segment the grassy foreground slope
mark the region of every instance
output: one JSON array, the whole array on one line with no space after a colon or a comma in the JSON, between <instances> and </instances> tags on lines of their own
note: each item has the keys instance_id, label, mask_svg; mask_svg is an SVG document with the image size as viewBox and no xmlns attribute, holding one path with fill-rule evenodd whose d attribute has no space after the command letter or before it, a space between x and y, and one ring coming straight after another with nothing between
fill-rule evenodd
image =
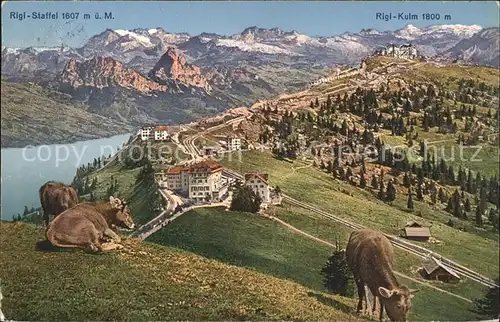
<instances>
[{"instance_id":1,"label":"grassy foreground slope","mask_svg":"<svg viewBox=\"0 0 500 322\"><path fill-rule=\"evenodd\" d=\"M191 211L180 217L174 222L150 237L148 241L176 247L199 254L208 258L216 259L234 265L253 268L270 275L290 279L315 290L324 291L319 270L325 264L331 250L329 246L322 245L301 236L297 236L279 224L254 214L226 211L222 208L207 208Z\"/></svg>"},{"instance_id":2,"label":"grassy foreground slope","mask_svg":"<svg viewBox=\"0 0 500 322\"><path fill-rule=\"evenodd\" d=\"M253 172L257 171L269 173L271 185L279 185L285 193L297 199L317 206L336 215L370 227L392 234L398 234L408 220L416 220L427 225L432 225L432 235L442 242L438 244L424 243L415 243L433 250L461 264L493 278L498 275L499 263L498 264L499 246L498 239L487 232L479 233L458 230L445 224L451 216L434 209L426 209L427 213L423 213L421 218L402 210L399 206L405 201L397 199L393 206L378 200L370 191L353 187L347 183L334 179L327 174L300 161L293 162L275 159L270 153L253 151L243 153L241 162L234 158L230 162L228 158L220 161L225 166L240 172ZM420 207L416 201L416 208Z\"/></svg>"},{"instance_id":3,"label":"grassy foreground slope","mask_svg":"<svg viewBox=\"0 0 500 322\"><path fill-rule=\"evenodd\" d=\"M219 208L207 208L189 212L179 218L147 240L163 245L175 247L230 264L251 268L265 274L284 278L321 292L325 291L320 271L333 251L331 247L310 239L266 218L254 214L231 212L227 212ZM474 316L469 310L471 306L469 303L410 280L398 278L401 283L421 290L415 300L410 319L419 321L442 320L458 321L463 320L473 320ZM332 243L338 238L343 246L347 242L347 231L341 227L334 225L329 221L291 213L284 209L277 209L277 214L280 218L287 219L296 227ZM397 270L416 278L411 272L411 268L420 262L414 257L402 252L397 252ZM462 284L449 287L448 291L468 297L482 295L475 284L471 287ZM312 227L317 219L318 225L314 228ZM351 309L355 308L354 303Z\"/></svg>"},{"instance_id":4,"label":"grassy foreground slope","mask_svg":"<svg viewBox=\"0 0 500 322\"><path fill-rule=\"evenodd\" d=\"M8 319L19 320L245 320L353 320L357 318L348 313L355 304L353 300L316 292L294 283L200 257L190 253L131 239L124 241L128 249L118 252L95 255L79 252L35 252L34 245L37 240L42 239L43 233L30 224L1 222L0 246L3 252L0 258L0 275L3 295L2 310Z\"/></svg>"}]
</instances>

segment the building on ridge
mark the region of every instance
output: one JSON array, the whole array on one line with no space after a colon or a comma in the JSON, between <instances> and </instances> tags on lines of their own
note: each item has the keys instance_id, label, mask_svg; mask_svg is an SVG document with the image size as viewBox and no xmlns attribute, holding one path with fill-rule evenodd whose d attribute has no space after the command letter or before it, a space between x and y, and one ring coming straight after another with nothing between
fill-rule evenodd
<instances>
[{"instance_id":1,"label":"building on ridge","mask_svg":"<svg viewBox=\"0 0 500 322\"><path fill-rule=\"evenodd\" d=\"M418 52L416 48L410 43L409 44L397 45L393 44L389 44L383 48L379 49L375 52L376 55L389 56L398 58L409 59L416 59L418 56Z\"/></svg>"},{"instance_id":2,"label":"building on ridge","mask_svg":"<svg viewBox=\"0 0 500 322\"><path fill-rule=\"evenodd\" d=\"M268 173L246 173L244 177L245 179L244 185L250 187L255 194L261 198L263 204L267 204L271 201L270 195L270 191L268 179Z\"/></svg>"},{"instance_id":3,"label":"building on ridge","mask_svg":"<svg viewBox=\"0 0 500 322\"><path fill-rule=\"evenodd\" d=\"M222 201L226 195L228 190L228 183L226 179L222 177L223 167L217 162L213 160L206 160L187 166L181 165L173 166L166 171L166 187L171 190L178 192L195 201L195 203L216 202Z\"/></svg>"},{"instance_id":4,"label":"building on ridge","mask_svg":"<svg viewBox=\"0 0 500 322\"><path fill-rule=\"evenodd\" d=\"M237 137L233 136L228 136L226 139L226 143L228 151L237 151L241 150L241 139Z\"/></svg>"}]
</instances>

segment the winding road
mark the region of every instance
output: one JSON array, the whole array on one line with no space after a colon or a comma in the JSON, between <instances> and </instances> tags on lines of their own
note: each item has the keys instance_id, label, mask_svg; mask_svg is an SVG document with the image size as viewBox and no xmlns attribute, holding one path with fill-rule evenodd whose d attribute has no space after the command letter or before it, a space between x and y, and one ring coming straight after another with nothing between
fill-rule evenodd
<instances>
[{"instance_id":1,"label":"winding road","mask_svg":"<svg viewBox=\"0 0 500 322\"><path fill-rule=\"evenodd\" d=\"M494 281L489 278L440 255L433 251L417 245L389 234L383 234L397 247L407 252L425 259L430 255L440 260L442 264L452 269L461 275L488 287L499 287ZM330 220L341 224L355 230L363 229L367 227L350 221L334 215L307 203L295 199L290 196L283 194L283 200L288 203L308 210ZM193 142L203 135L243 120L246 116L242 116L230 120L204 130L193 135L188 136L183 139L182 143L194 161L204 159L199 150ZM223 175L232 178L242 180L244 176L237 172L229 169L223 169ZM263 105L267 101L263 101L258 104ZM397 73L393 70L389 75Z\"/></svg>"}]
</instances>

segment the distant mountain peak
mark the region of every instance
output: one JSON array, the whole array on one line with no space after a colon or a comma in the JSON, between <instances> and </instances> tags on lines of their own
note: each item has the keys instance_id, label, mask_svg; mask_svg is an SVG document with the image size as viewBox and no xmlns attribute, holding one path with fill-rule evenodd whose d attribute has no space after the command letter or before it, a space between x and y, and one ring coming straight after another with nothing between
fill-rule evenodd
<instances>
[{"instance_id":1,"label":"distant mountain peak","mask_svg":"<svg viewBox=\"0 0 500 322\"><path fill-rule=\"evenodd\" d=\"M148 76L160 83L167 83L171 80L177 80L189 86L201 88L208 92L211 89L206 78L202 75L199 67L187 63L184 55L180 53L173 47L169 47L149 73Z\"/></svg>"},{"instance_id":2,"label":"distant mountain peak","mask_svg":"<svg viewBox=\"0 0 500 322\"><path fill-rule=\"evenodd\" d=\"M266 28L262 28L255 26L250 26L252 27L248 27L241 32L240 34L241 36L245 36L249 34L252 34L261 36L265 36L265 34L273 35L274 36L279 36L284 34L285 32L281 29L276 27L268 29Z\"/></svg>"},{"instance_id":3,"label":"distant mountain peak","mask_svg":"<svg viewBox=\"0 0 500 322\"><path fill-rule=\"evenodd\" d=\"M433 25L422 28L419 28L411 24L405 25L405 27L395 31L394 34L396 37L406 39L408 40L415 39L422 36L438 36L442 37L447 35L457 37L470 37L483 28L478 25L463 25L459 24L449 25Z\"/></svg>"},{"instance_id":4,"label":"distant mountain peak","mask_svg":"<svg viewBox=\"0 0 500 322\"><path fill-rule=\"evenodd\" d=\"M82 86L89 86L98 88L111 87L120 87L131 88L144 93L148 93L152 91L167 91L167 86L160 85L146 78L136 71L128 68L118 61L110 57L100 56L96 55L90 59L80 63L74 57L69 60L57 79L62 83L68 84L74 88Z\"/></svg>"},{"instance_id":5,"label":"distant mountain peak","mask_svg":"<svg viewBox=\"0 0 500 322\"><path fill-rule=\"evenodd\" d=\"M363 29L358 33L361 35L379 35L381 34L378 30L371 28L367 28L369 29Z\"/></svg>"}]
</instances>

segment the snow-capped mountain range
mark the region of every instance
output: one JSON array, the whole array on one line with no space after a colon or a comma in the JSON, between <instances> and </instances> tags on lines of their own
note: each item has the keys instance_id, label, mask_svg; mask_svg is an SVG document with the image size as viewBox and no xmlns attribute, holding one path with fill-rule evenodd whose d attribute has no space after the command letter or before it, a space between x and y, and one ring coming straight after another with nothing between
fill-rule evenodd
<instances>
[{"instance_id":1,"label":"snow-capped mountain range","mask_svg":"<svg viewBox=\"0 0 500 322\"><path fill-rule=\"evenodd\" d=\"M423 54L427 56L442 55L463 60L470 63L492 65L498 64L498 46L498 28L483 28L477 25L440 25L418 28L412 25L408 25L401 29L393 31L380 31L372 29L364 29L357 33L346 33L332 37L310 36L294 31L285 31L278 28L268 29L253 27L246 28L243 32L228 36L208 33L192 36L186 33L170 33L160 28L126 30L122 29L114 30L108 29L90 38L81 48L51 47L10 48L2 46L2 74L30 73L41 70L60 70L69 59L74 58L78 60L88 59L96 55L110 56L131 67L137 67L142 72L149 70L169 47L174 47L185 55L189 62L194 62L202 68L209 68L220 62L237 66L244 62L261 63L271 61L281 62L287 65L313 63L326 67L335 64L356 64L363 57L372 53L376 48L391 43L400 44L410 42ZM477 36L481 33L494 35L487 37Z\"/></svg>"},{"instance_id":2,"label":"snow-capped mountain range","mask_svg":"<svg viewBox=\"0 0 500 322\"><path fill-rule=\"evenodd\" d=\"M77 102L88 107L88 112L106 118L110 122L132 125L183 123L236 106L248 106L258 100L272 97L284 92L303 89L309 82L323 76L339 65L352 65L359 66L361 59L390 43L397 44L412 43L421 54L474 64L498 66L499 28L482 28L476 25L442 25L423 28L408 25L401 29L393 31L380 31L372 29L364 29L355 33L348 32L333 36L313 36L294 31L285 31L278 28L269 29L250 27L237 34L223 35L204 33L194 36L184 33L170 33L161 28L119 29L114 30L108 29L91 37L79 49L65 46L16 48L2 46L2 80L34 85L44 87L49 98L65 99L69 105ZM45 107L48 113L57 115L58 111L50 110L60 105L54 104Z\"/></svg>"}]
</instances>

